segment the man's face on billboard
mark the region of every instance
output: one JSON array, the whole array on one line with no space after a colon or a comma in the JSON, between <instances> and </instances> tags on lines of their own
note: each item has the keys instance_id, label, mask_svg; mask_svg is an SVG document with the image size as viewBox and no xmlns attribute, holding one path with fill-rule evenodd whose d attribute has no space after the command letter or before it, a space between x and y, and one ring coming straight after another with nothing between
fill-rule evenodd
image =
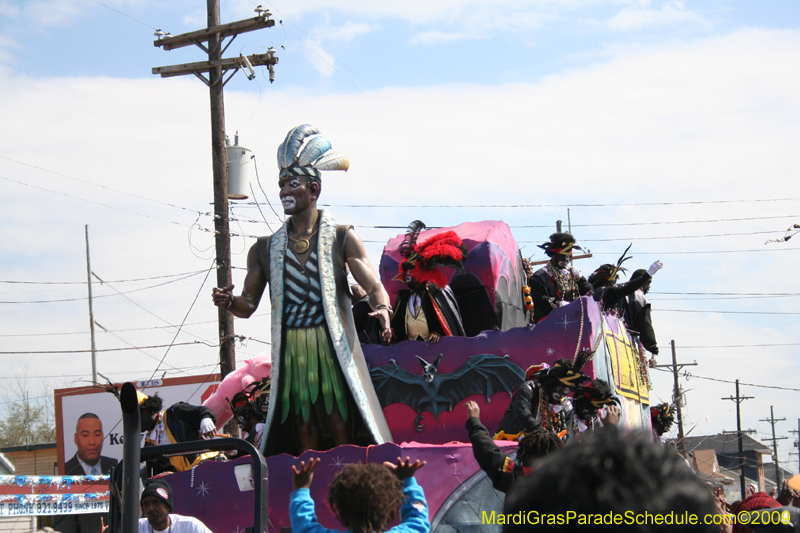
<instances>
[{"instance_id":1,"label":"man's face on billboard","mask_svg":"<svg viewBox=\"0 0 800 533\"><path fill-rule=\"evenodd\" d=\"M77 449L78 458L85 463L90 465L94 465L98 463L102 451L103 441L103 431L100 419L94 418L85 418L78 421L74 438Z\"/></svg>"}]
</instances>

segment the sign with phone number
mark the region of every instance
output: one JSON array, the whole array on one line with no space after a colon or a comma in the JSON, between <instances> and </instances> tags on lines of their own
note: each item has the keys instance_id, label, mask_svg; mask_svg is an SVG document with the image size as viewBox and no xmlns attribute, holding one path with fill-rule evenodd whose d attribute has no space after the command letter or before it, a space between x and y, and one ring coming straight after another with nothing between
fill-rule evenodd
<instances>
[{"instance_id":1,"label":"sign with phone number","mask_svg":"<svg viewBox=\"0 0 800 533\"><path fill-rule=\"evenodd\" d=\"M22 503L16 503L10 502L0 503L0 517L23 516L67 515L74 514L101 513L107 513L109 510L109 500L96 500L98 501L74 502L76 501L52 502Z\"/></svg>"}]
</instances>

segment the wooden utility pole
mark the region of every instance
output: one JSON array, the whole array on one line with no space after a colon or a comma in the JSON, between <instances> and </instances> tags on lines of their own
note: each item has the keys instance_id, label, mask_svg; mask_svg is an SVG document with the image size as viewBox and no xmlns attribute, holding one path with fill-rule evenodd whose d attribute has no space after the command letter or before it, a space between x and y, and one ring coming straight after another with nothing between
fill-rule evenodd
<instances>
[{"instance_id":1,"label":"wooden utility pole","mask_svg":"<svg viewBox=\"0 0 800 533\"><path fill-rule=\"evenodd\" d=\"M741 497L743 500L746 496L745 483L745 462L743 446L743 442L741 425L740 406L741 402L747 399L752 399L755 397L746 397L740 396L739 387L739 380L737 379L735 383L736 385L736 397L722 398L724 400L736 401L737 424L738 446L740 465L740 483Z\"/></svg>"},{"instance_id":2,"label":"wooden utility pole","mask_svg":"<svg viewBox=\"0 0 800 533\"><path fill-rule=\"evenodd\" d=\"M774 418L774 411L772 405L769 410L771 414L770 419L761 419L760 421L770 422L772 429L772 439L767 439L772 441L774 453L774 460L776 480L776 486L780 487L782 482L780 474L780 470L778 457L777 440L787 439L789 437L776 437L775 432L775 423L779 421L785 421L785 418L777 419Z\"/></svg>"},{"instance_id":3,"label":"wooden utility pole","mask_svg":"<svg viewBox=\"0 0 800 533\"><path fill-rule=\"evenodd\" d=\"M673 374L673 405L676 411L677 417L678 435L677 448L680 453L685 456L685 437L683 427L683 420L681 407L680 403L682 399L679 382L679 371L686 366L697 366L697 362L689 363L677 363L675 341L671 339L672 365L656 365L656 368L670 368Z\"/></svg>"},{"instance_id":4,"label":"wooden utility pole","mask_svg":"<svg viewBox=\"0 0 800 533\"><path fill-rule=\"evenodd\" d=\"M96 354L94 321L93 316L93 309L91 272L89 246L88 231L88 225L85 225L86 260L87 266L88 305L89 307L90 332L91 342L91 356L92 382L97 385Z\"/></svg>"},{"instance_id":5,"label":"wooden utility pole","mask_svg":"<svg viewBox=\"0 0 800 533\"><path fill-rule=\"evenodd\" d=\"M214 201L214 214L217 278L217 287L226 287L232 284L228 205L227 160L225 146L224 98L223 87L240 68L246 68L250 71L249 78L254 75L253 66L267 65L270 73L270 81L274 81L274 66L279 62L272 48L265 54L223 59L222 55L238 34L275 26L275 21L270 18L271 13L257 7L258 17L221 25L219 0L207 0L207 28L176 36L160 37L153 44L167 51L195 44L208 54L208 61L152 68L153 74L169 77L192 74L198 77L209 87ZM235 353L233 317L227 310L218 307L218 315L220 347L220 370L223 377L235 369ZM227 79L223 79L226 73L233 69ZM223 40L230 38L224 46Z\"/></svg>"}]
</instances>

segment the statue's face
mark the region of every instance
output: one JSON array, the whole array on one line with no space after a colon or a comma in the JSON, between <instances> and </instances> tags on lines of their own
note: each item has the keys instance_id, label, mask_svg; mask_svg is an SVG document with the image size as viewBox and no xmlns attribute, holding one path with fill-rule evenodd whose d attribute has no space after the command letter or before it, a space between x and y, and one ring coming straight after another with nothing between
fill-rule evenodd
<instances>
[{"instance_id":1,"label":"statue's face","mask_svg":"<svg viewBox=\"0 0 800 533\"><path fill-rule=\"evenodd\" d=\"M289 215L302 212L311 207L316 199L316 193L314 185L310 186L306 178L302 176L291 176L279 179L280 199L284 209L284 213Z\"/></svg>"}]
</instances>

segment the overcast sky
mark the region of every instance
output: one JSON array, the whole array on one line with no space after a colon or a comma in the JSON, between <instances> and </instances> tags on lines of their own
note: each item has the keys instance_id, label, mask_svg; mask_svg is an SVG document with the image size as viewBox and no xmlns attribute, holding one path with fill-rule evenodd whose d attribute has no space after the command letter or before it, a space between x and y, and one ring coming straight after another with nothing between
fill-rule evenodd
<instances>
[{"instance_id":1,"label":"overcast sky","mask_svg":"<svg viewBox=\"0 0 800 533\"><path fill-rule=\"evenodd\" d=\"M779 421L780 459L796 472L798 457L789 455L800 415L798 368L800 300L797 241L764 244L800 220L800 5L796 1L516 0L484 2L461 0L378 2L366 0L263 1L279 24L235 38L225 55L263 53L272 45L280 59L273 85L262 66L252 82L239 72L225 87L226 130L255 152L261 187L253 184L263 215L251 204L233 206L234 281L241 285L246 252L256 235L268 234L282 219L266 203L277 198L275 150L290 127L313 123L352 161L349 173L327 173L321 200L340 221L355 224L376 266L384 243L399 232L374 226L405 226L416 218L434 227L490 219L508 222L525 255L542 259L539 248L560 218L595 256L576 265L587 274L602 263L613 262L631 241L631 268L641 268L660 258L666 266L655 278L651 295L662 363L670 361L669 341L675 339L679 361L690 362L685 428L698 436L736 427L733 382L743 381L742 427L770 437L770 405ZM152 45L156 28L175 35L206 27L205 2L136 0L0 0L0 322L4 380L25 376L31 393L88 383L90 355L34 352L84 350L89 346L84 225L89 225L92 270L107 283L93 285L98 350L147 345L158 348L98 353L98 370L115 380L169 377L213 371L217 360L215 310L210 302L213 229L208 89L194 76L162 79L150 74L153 67L204 60L203 52L195 47L166 52ZM252 338L236 352L239 361L269 349L269 306L265 303L249 321L236 321L236 333ZM221 1L223 23L254 16L255 1ZM652 400L670 399L672 374L655 371Z\"/></svg>"}]
</instances>

